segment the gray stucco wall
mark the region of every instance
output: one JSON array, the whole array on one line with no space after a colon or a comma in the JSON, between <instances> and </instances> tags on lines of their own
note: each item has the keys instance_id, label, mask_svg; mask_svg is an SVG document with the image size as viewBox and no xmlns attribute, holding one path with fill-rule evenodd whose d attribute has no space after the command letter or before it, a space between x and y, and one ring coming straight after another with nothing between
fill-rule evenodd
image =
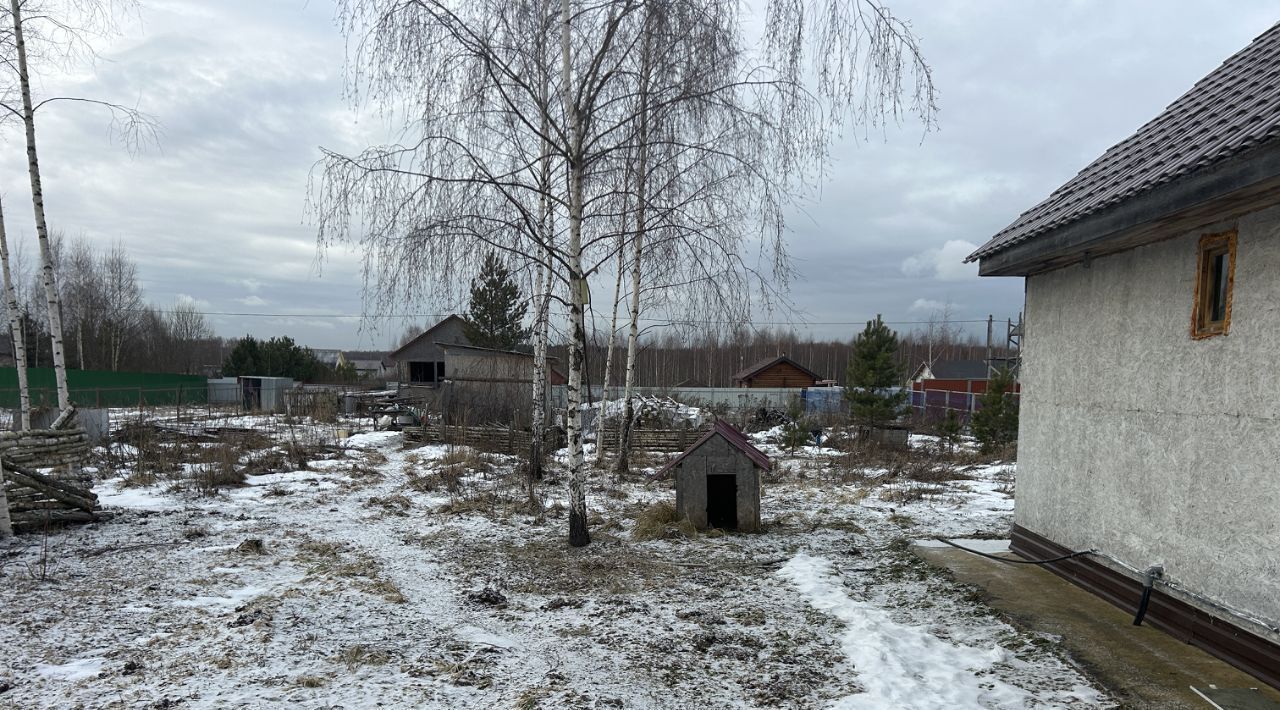
<instances>
[{"instance_id":1,"label":"gray stucco wall","mask_svg":"<svg viewBox=\"0 0 1280 710\"><path fill-rule=\"evenodd\" d=\"M1027 278L1022 401L1016 523L1072 549L1098 548L1139 569L1162 563L1170 580L1275 626L1280 619L1280 208L1273 208L1132 251L1094 260L1088 270L1079 265ZM1230 335L1195 341L1189 336L1199 235L1234 227L1239 231Z\"/></svg>"}]
</instances>

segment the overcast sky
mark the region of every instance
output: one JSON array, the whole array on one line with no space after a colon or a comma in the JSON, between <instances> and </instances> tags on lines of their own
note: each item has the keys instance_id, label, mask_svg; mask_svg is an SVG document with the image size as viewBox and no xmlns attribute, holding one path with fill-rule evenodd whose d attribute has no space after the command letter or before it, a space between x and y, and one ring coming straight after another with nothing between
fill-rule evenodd
<instances>
[{"instance_id":1,"label":"overcast sky","mask_svg":"<svg viewBox=\"0 0 1280 710\"><path fill-rule=\"evenodd\" d=\"M1228 13L1217 2L890 0L887 4L919 33L940 94L939 130L923 137L917 124L836 145L828 182L792 220L790 244L800 273L791 295L801 310L797 331L843 338L877 312L906 330L948 302L959 319L1016 316L1022 305L1021 279L981 279L961 261L970 251L1158 112L1204 75L1276 21L1273 3L1234 0ZM354 152L381 134L378 121L352 110L342 96L344 42L331 22L332 6L324 0L160 0L143 4L142 22L108 45L97 67L42 77L41 94L70 93L137 105L161 121L162 148L133 158L109 140L106 116L76 104L49 109L39 128L50 227L103 244L120 241L138 263L148 299L161 307L188 298L208 312L297 314L289 317L209 316L219 335L287 335L314 347L383 347L404 329L398 322L372 334L356 320L325 316L361 313L358 258L333 252L321 265L304 211L307 177L321 146ZM0 182L11 240L31 259L35 251L21 133L8 127ZM408 312L428 312L433 304L405 304Z\"/></svg>"}]
</instances>

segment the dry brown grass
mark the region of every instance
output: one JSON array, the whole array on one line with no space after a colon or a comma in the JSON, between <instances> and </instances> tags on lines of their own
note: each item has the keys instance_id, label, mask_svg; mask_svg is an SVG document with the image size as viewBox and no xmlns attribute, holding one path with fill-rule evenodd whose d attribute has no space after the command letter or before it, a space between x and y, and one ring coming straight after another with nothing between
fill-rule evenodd
<instances>
[{"instance_id":1,"label":"dry brown grass","mask_svg":"<svg viewBox=\"0 0 1280 710\"><path fill-rule=\"evenodd\" d=\"M391 655L388 651L371 647L364 644L356 644L345 649L334 656L331 660L344 664L351 670L364 665L378 666L387 664L391 659Z\"/></svg>"},{"instance_id":2,"label":"dry brown grass","mask_svg":"<svg viewBox=\"0 0 1280 710\"><path fill-rule=\"evenodd\" d=\"M382 497L371 497L366 502L366 506L379 508L386 514L396 515L403 517L407 516L409 511L413 506L412 501L406 497L401 495L393 495Z\"/></svg>"},{"instance_id":3,"label":"dry brown grass","mask_svg":"<svg viewBox=\"0 0 1280 710\"><path fill-rule=\"evenodd\" d=\"M697 529L687 518L681 519L672 503L660 502L652 505L642 511L636 518L636 523L631 533L632 539L639 541L655 540L671 537L681 537L692 538L697 537Z\"/></svg>"}]
</instances>

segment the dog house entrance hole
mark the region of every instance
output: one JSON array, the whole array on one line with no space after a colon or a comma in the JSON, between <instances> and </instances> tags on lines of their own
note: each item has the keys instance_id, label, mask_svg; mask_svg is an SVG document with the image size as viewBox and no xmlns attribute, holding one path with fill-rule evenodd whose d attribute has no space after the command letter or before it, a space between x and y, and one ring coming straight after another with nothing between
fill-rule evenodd
<instances>
[{"instance_id":1,"label":"dog house entrance hole","mask_svg":"<svg viewBox=\"0 0 1280 710\"><path fill-rule=\"evenodd\" d=\"M737 516L737 495L736 476L732 474L716 474L707 476L707 505L708 523L712 528L727 529L737 529L738 525Z\"/></svg>"}]
</instances>

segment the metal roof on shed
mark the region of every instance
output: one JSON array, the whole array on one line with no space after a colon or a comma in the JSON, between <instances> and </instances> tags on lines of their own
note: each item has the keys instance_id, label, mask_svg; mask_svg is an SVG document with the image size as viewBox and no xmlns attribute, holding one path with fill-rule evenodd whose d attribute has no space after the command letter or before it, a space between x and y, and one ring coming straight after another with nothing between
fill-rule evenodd
<instances>
[{"instance_id":1,"label":"metal roof on shed","mask_svg":"<svg viewBox=\"0 0 1280 710\"><path fill-rule=\"evenodd\" d=\"M1212 166L1280 137L1280 24L1274 25L1166 108L1164 112L1106 152L1042 202L1028 210L967 258L966 262L987 257L1135 197L1151 189Z\"/></svg>"},{"instance_id":2,"label":"metal roof on shed","mask_svg":"<svg viewBox=\"0 0 1280 710\"><path fill-rule=\"evenodd\" d=\"M771 471L771 462L768 456L755 447L741 431L722 419L717 419L712 428L685 451L654 473L652 478L658 478L666 474L693 452L714 436L718 435L725 439L730 445L743 453L759 467L766 471Z\"/></svg>"}]
</instances>

